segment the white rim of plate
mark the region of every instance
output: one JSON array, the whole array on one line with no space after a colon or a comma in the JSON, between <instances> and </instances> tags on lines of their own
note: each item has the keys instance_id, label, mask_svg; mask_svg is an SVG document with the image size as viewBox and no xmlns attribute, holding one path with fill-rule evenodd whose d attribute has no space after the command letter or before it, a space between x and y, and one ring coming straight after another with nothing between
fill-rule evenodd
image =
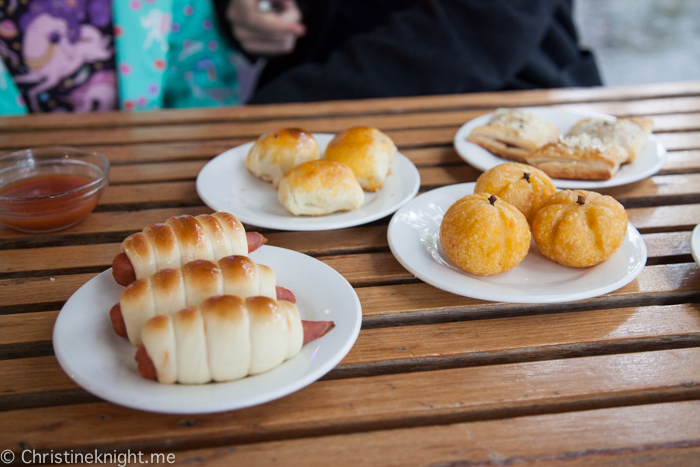
<instances>
[{"instance_id":1,"label":"white rim of plate","mask_svg":"<svg viewBox=\"0 0 700 467\"><path fill-rule=\"evenodd\" d=\"M700 224L698 224L693 230L691 234L691 254L698 266L700 266Z\"/></svg>"}]
</instances>

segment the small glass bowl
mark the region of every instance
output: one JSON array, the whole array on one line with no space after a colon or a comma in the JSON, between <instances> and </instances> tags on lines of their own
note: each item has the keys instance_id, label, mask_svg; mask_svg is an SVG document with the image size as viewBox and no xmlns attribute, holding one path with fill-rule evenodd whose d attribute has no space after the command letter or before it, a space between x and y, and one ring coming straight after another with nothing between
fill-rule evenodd
<instances>
[{"instance_id":1,"label":"small glass bowl","mask_svg":"<svg viewBox=\"0 0 700 467\"><path fill-rule=\"evenodd\" d=\"M76 224L91 212L97 204L102 192L108 183L110 162L103 154L70 147L46 147L21 150L0 156L0 223L15 230L31 233L43 233L61 230Z\"/></svg>"}]
</instances>

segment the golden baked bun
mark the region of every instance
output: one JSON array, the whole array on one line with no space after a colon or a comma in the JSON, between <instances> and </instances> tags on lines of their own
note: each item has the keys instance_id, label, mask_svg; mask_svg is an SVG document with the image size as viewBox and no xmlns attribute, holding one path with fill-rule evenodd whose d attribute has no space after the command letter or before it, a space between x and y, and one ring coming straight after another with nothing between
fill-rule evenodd
<instances>
[{"instance_id":1,"label":"golden baked bun","mask_svg":"<svg viewBox=\"0 0 700 467\"><path fill-rule=\"evenodd\" d=\"M246 167L255 175L266 181L271 181L276 188L281 178L286 171L301 163L319 159L321 155L317 142L311 133L299 128L287 128L263 134L255 142L249 152L246 161Z\"/></svg>"},{"instance_id":2,"label":"golden baked bun","mask_svg":"<svg viewBox=\"0 0 700 467\"><path fill-rule=\"evenodd\" d=\"M385 179L389 172L389 168L397 149L391 138L376 128L366 127L353 127L337 133L327 147L323 158L345 163L351 167L360 185L367 191L376 191L382 187Z\"/></svg>"},{"instance_id":3,"label":"golden baked bun","mask_svg":"<svg viewBox=\"0 0 700 467\"><path fill-rule=\"evenodd\" d=\"M556 192L556 188L549 176L537 168L524 164L512 162L497 165L480 175L476 182L474 193L488 193L496 195L504 201L512 205L525 215L526 219L531 222L543 199Z\"/></svg>"},{"instance_id":4,"label":"golden baked bun","mask_svg":"<svg viewBox=\"0 0 700 467\"><path fill-rule=\"evenodd\" d=\"M338 211L344 211L357 209L364 203L364 193L353 172L345 163L321 159L303 163L287 171L281 179L278 189L278 196L281 203L292 215L309 215L314 216L323 215Z\"/></svg>"},{"instance_id":5,"label":"golden baked bun","mask_svg":"<svg viewBox=\"0 0 700 467\"><path fill-rule=\"evenodd\" d=\"M550 196L543 201L531 224L533 238L544 256L562 265L582 268L593 266L607 259L618 250L626 234L628 223L627 215L623 206L612 197L594 192L582 190L563 190Z\"/></svg>"},{"instance_id":6,"label":"golden baked bun","mask_svg":"<svg viewBox=\"0 0 700 467\"><path fill-rule=\"evenodd\" d=\"M443 249L451 260L461 269L472 274L481 275L491 275L503 272L516 266L524 259L529 250L531 238L530 230L525 216L515 207L488 193L479 193L465 196L453 204L446 213L440 226L440 239Z\"/></svg>"}]
</instances>

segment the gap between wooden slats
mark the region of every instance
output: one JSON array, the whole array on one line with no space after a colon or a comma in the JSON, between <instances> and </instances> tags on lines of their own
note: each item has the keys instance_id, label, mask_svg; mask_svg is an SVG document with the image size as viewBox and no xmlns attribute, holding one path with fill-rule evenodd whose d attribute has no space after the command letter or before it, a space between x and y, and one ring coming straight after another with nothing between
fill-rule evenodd
<instances>
[{"instance_id":1,"label":"gap between wooden slats","mask_svg":"<svg viewBox=\"0 0 700 467\"><path fill-rule=\"evenodd\" d=\"M66 129L24 132L0 133L0 147L8 149L52 145L72 145L77 146L137 144L199 141L228 139L234 145L253 140L263 133L285 127L300 127L315 133L334 133L359 123L357 117L340 118L278 120L267 122L249 122L234 124L217 122L147 127L115 128L101 131L93 129L77 130ZM399 146L410 144L425 144L425 140L419 143L406 141L405 133L446 132L448 137L435 141L439 143L450 142L461 125L485 113L485 110L438 113L397 114L386 116L366 116L361 124L377 127L387 132ZM700 111L700 97L680 100L671 104L668 100L630 103L599 103L575 106L584 110L593 110L618 115L636 115L659 116L661 125L656 131L677 131L683 128L697 131L698 118L691 113ZM665 126L662 115L673 112L675 120L667 120ZM690 144L697 139L691 138L685 145ZM672 126L673 122L679 123L680 127ZM105 153L109 156L109 148L105 148ZM682 114L688 114L685 119Z\"/></svg>"},{"instance_id":2,"label":"gap between wooden slats","mask_svg":"<svg viewBox=\"0 0 700 467\"><path fill-rule=\"evenodd\" d=\"M663 83L639 86L517 91L435 96L419 96L403 98L393 98L322 102L310 104L280 104L221 108L164 110L160 111L132 113L128 112L110 112L97 114L53 115L32 115L28 117L7 117L0 120L0 131L43 130L53 128L113 128L138 125L142 126L172 124L185 124L224 121L239 121L315 117L330 117L348 115L366 115L423 112L430 110L437 112L458 108L483 108L489 110L498 106L515 106L538 105L544 102L550 104L568 104L580 102L674 99L686 99L700 92L700 81L680 83Z\"/></svg>"},{"instance_id":3,"label":"gap between wooden slats","mask_svg":"<svg viewBox=\"0 0 700 467\"><path fill-rule=\"evenodd\" d=\"M146 417L140 412L105 403L98 403L20 410L5 412L0 425L0 436L8 449L143 449L177 449L376 430L412 426L425 426L504 418L696 399L700 397L700 348L691 348L487 366L321 381L283 398L258 406L227 413L191 416L150 414Z\"/></svg>"},{"instance_id":4,"label":"gap between wooden slats","mask_svg":"<svg viewBox=\"0 0 700 467\"><path fill-rule=\"evenodd\" d=\"M624 466L653 467L663 466L696 467L700 458L700 402L690 401L586 411L562 414L530 416L513 419L463 423L441 426L397 429L347 435L337 435L187 451L174 453L177 464L204 467L240 465L280 466L326 467L330 458L336 467L372 466L393 467L423 465L452 465L466 467L501 465L515 465L525 467L614 467Z\"/></svg>"},{"instance_id":5,"label":"gap between wooden slats","mask_svg":"<svg viewBox=\"0 0 700 467\"><path fill-rule=\"evenodd\" d=\"M495 303L446 293L419 281L401 267L389 254L372 255L369 261L345 261L331 257L321 259L343 274L353 286L367 285L356 289L363 307L363 327L392 326L491 317ZM570 303L536 304L498 304L498 312L501 316L537 312L555 312L568 310L682 303L697 299L700 295L700 271L695 263L681 263L667 265L647 266L634 281L618 290L602 296ZM60 307L75 291L96 274L78 274L76 275L4 279L0 281L0 314L20 313L51 310ZM105 304L105 312L114 304ZM355 272L355 267L361 268L361 272Z\"/></svg>"},{"instance_id":6,"label":"gap between wooden slats","mask_svg":"<svg viewBox=\"0 0 700 467\"><path fill-rule=\"evenodd\" d=\"M474 321L363 330L349 354L325 379L332 379L512 363L517 363L609 354L616 354L700 346L700 305L683 305L630 308L490 319ZM54 356L0 360L0 373L4 375L0 383L0 410L12 410L28 407L81 402L89 397L63 373ZM32 338L32 333L22 332L27 326L8 326L15 339ZM134 363L129 371L136 371Z\"/></svg>"},{"instance_id":7,"label":"gap between wooden slats","mask_svg":"<svg viewBox=\"0 0 700 467\"><path fill-rule=\"evenodd\" d=\"M700 174L681 174L679 175L657 175L632 184L617 187L595 190L601 193L611 195L627 206L631 207L667 204L683 204L700 202ZM169 205L201 205L202 202L197 193L194 181L108 186L99 202L100 209L115 209L121 206L162 207ZM421 187L439 187L451 184L473 182L478 178L480 172L466 165L454 167L423 168L419 170L421 178Z\"/></svg>"},{"instance_id":8,"label":"gap between wooden slats","mask_svg":"<svg viewBox=\"0 0 700 467\"><path fill-rule=\"evenodd\" d=\"M164 221L172 216L186 214L195 215L213 212L210 208L202 206L195 207L151 209L134 211L94 212L74 227L52 234L29 236L8 228L0 228L0 250L7 250L18 247L25 248L44 246L121 242L127 235L142 230L145 226ZM643 233L690 230L700 222L700 204L686 204L686 205L634 208L626 209L630 222ZM270 237L270 244L305 251L315 251L308 244L329 244L322 239L328 238L339 244L343 244L357 232L362 232L363 227L325 232L291 232L282 234L260 230ZM278 238L290 239L285 243L276 243ZM301 237L313 239L311 243L301 241ZM259 231L256 227L248 226L249 231ZM377 222L384 225L388 218ZM300 241L301 249L294 246ZM697 189L687 184L689 190ZM351 240L352 244L357 245L357 241ZM649 188L648 182L642 185Z\"/></svg>"},{"instance_id":9,"label":"gap between wooden slats","mask_svg":"<svg viewBox=\"0 0 700 467\"><path fill-rule=\"evenodd\" d=\"M11 275L15 277L37 275L63 275L88 269L92 272L101 271L110 267L114 256L120 252L121 243L115 243L38 248L30 248L19 250L0 250L0 279ZM388 251L387 225L354 228L350 236L346 230L326 232L267 232L268 244L296 251L313 256L345 255ZM691 261L690 242L691 231L682 231L641 235L648 250L649 263L656 264L684 261Z\"/></svg>"},{"instance_id":10,"label":"gap between wooden slats","mask_svg":"<svg viewBox=\"0 0 700 467\"><path fill-rule=\"evenodd\" d=\"M203 204L197 193L194 180L182 182L151 183L108 186L101 198L96 212L78 225L71 229L60 232L59 235L66 235L73 231L79 231L100 213L110 212L120 210L124 211L154 209L199 207ZM657 175L630 185L597 190L599 193L611 195L628 208L677 204L700 203L700 174L677 174L675 175ZM420 168L421 185L424 189L459 183L474 182L480 173L467 165L455 167ZM7 238L20 238L23 236L6 228L0 228L0 243Z\"/></svg>"},{"instance_id":11,"label":"gap between wooden slats","mask_svg":"<svg viewBox=\"0 0 700 467\"><path fill-rule=\"evenodd\" d=\"M43 312L0 315L0 328L3 332L0 336L0 358L11 358L22 355L26 356L45 355L51 352L50 340L55 312L53 312ZM57 274L60 267L69 268L72 258L92 258L96 262L90 265L83 264L83 269L96 268L104 261L109 261L118 250L118 244L112 244L112 251L106 250L100 246L88 246L30 250L21 255L16 252L0 252L0 265L11 265L2 272L16 271L16 273L44 267L48 275L29 284L55 283L56 278L49 274L53 268ZM646 234L643 237L649 252L648 264L657 264L690 261L690 232ZM413 284L403 287L402 295L407 295L417 301L421 296L428 296L436 311L445 299L436 297L440 292L430 286L423 284ZM357 271L360 263L353 261L352 257L327 257L328 264L346 274L350 271ZM445 294L448 299L444 305L450 310L441 312L441 320L448 319L452 313L450 304L467 306L461 298L452 294ZM380 233L379 238L385 241L386 237L382 228L364 229L369 237L377 237L376 233ZM21 281L6 280L3 284L4 290L11 294ZM420 316L427 312L415 307L407 309L404 302L401 314L392 317L410 315L411 309ZM75 284L79 285L92 275L79 275ZM365 264L363 275L369 274L366 270L376 266L377 262ZM373 322L372 317L366 316L365 327L371 327ZM12 263L8 258L24 258L27 263L19 262ZM681 270L692 274L693 268L691 264ZM386 325L380 312L375 318ZM417 288L422 291L414 296L410 291ZM373 296L369 293L360 289L360 295ZM16 304L16 311L21 311L21 304ZM35 336L29 340L22 337L27 335ZM679 300L688 299L684 294ZM477 299L471 303L481 303ZM363 305L368 305L363 298ZM37 335L37 328L42 332ZM547 307L540 310L546 312Z\"/></svg>"},{"instance_id":12,"label":"gap between wooden slats","mask_svg":"<svg viewBox=\"0 0 700 467\"><path fill-rule=\"evenodd\" d=\"M204 160L192 161L128 164L113 166L110 171L110 182L111 186L126 184L195 180L198 174L208 161ZM421 170L438 166L450 166L450 170L454 170L457 166L466 165L452 147L432 147L420 149L410 149L402 152ZM676 173L696 171L700 171L700 150L668 152L666 162L658 174ZM472 177L475 181L482 172L467 165L466 167L474 172Z\"/></svg>"}]
</instances>

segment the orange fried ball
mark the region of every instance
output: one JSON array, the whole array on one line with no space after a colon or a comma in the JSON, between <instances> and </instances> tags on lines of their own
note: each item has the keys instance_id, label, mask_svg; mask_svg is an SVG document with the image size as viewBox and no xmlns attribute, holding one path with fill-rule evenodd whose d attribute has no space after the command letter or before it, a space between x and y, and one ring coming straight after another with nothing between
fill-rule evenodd
<instances>
[{"instance_id":1,"label":"orange fried ball","mask_svg":"<svg viewBox=\"0 0 700 467\"><path fill-rule=\"evenodd\" d=\"M619 249L626 234L628 223L627 215L623 206L612 197L585 190L563 190L552 195L544 200L534 218L531 225L533 238L544 256L562 265L582 268L596 265L607 259Z\"/></svg>"},{"instance_id":2,"label":"orange fried ball","mask_svg":"<svg viewBox=\"0 0 700 467\"><path fill-rule=\"evenodd\" d=\"M515 207L522 212L530 223L538 209L541 202L550 195L556 192L556 188L549 176L539 169L525 164L512 162L500 164L488 170L479 176L476 182L474 193L487 193L494 194Z\"/></svg>"},{"instance_id":3,"label":"orange fried ball","mask_svg":"<svg viewBox=\"0 0 700 467\"><path fill-rule=\"evenodd\" d=\"M526 256L530 247L531 235L526 218L519 210L495 196L487 193L466 195L456 202L447 210L440 227L440 240L443 248L449 258L461 269L469 273L479 275L491 275L501 273L518 265Z\"/></svg>"}]
</instances>

